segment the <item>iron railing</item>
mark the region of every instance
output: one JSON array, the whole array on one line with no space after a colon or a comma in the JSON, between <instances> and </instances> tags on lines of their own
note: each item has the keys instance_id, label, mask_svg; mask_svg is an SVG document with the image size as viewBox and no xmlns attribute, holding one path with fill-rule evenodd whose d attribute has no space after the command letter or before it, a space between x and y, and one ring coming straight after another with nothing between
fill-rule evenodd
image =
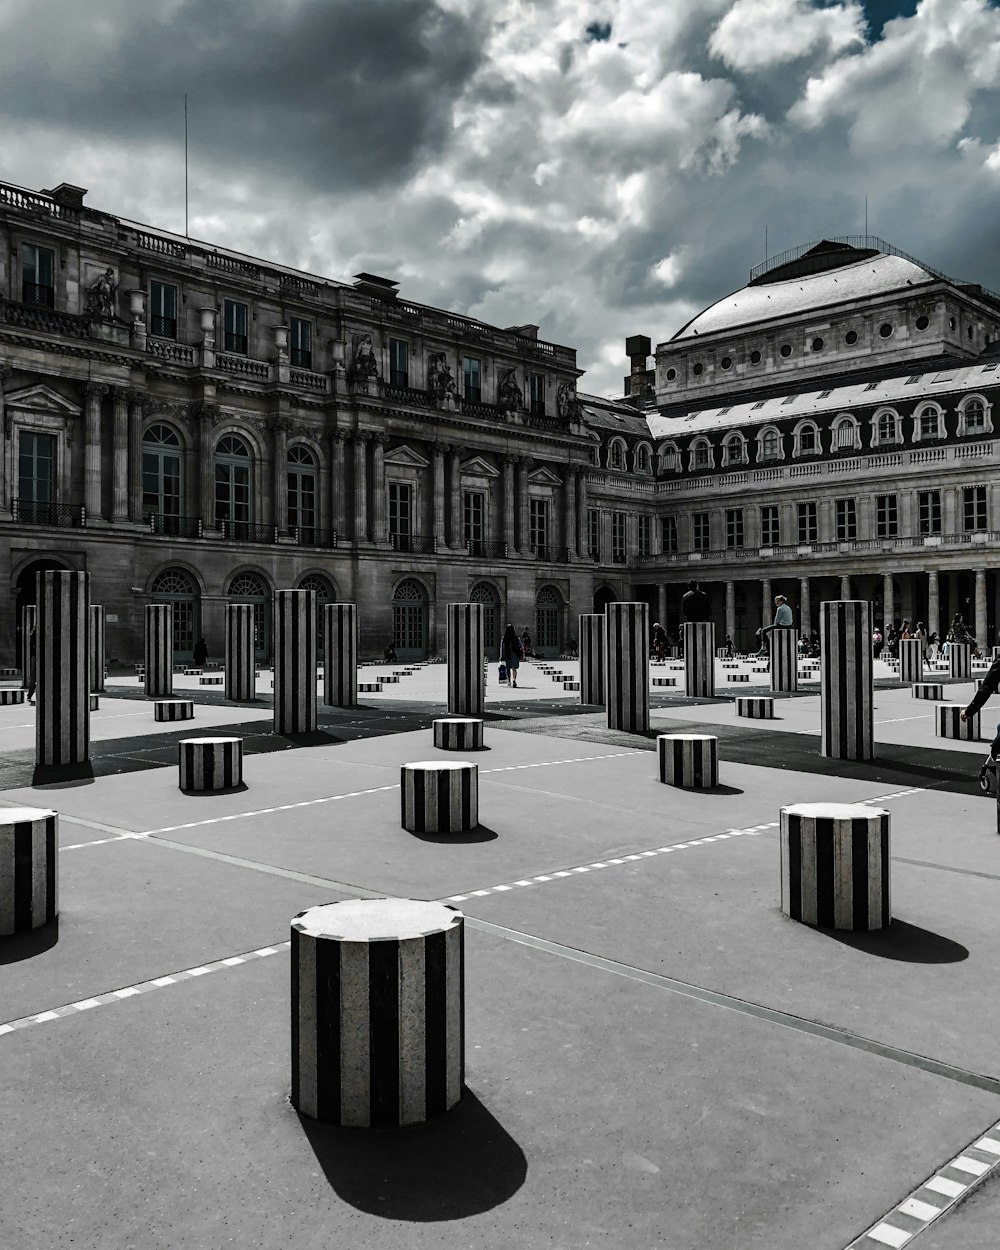
<instances>
[{"instance_id":1,"label":"iron railing","mask_svg":"<svg viewBox=\"0 0 1000 1250\"><path fill-rule=\"evenodd\" d=\"M0 322L32 330L38 330L67 337L86 338L90 336L89 319L40 305L10 301L0 297Z\"/></svg>"},{"instance_id":2,"label":"iron railing","mask_svg":"<svg viewBox=\"0 0 1000 1250\"><path fill-rule=\"evenodd\" d=\"M12 517L15 522L62 527L81 528L86 526L86 510L83 506L36 502L14 498L12 502Z\"/></svg>"},{"instance_id":3,"label":"iron railing","mask_svg":"<svg viewBox=\"0 0 1000 1250\"><path fill-rule=\"evenodd\" d=\"M278 543L278 527L271 525L263 525L247 522L227 520L218 522L221 533L224 539L240 542L263 544Z\"/></svg>"},{"instance_id":4,"label":"iron railing","mask_svg":"<svg viewBox=\"0 0 1000 1250\"><path fill-rule=\"evenodd\" d=\"M434 554L437 550L437 541L435 537L426 535L389 533L389 543L392 550L420 554Z\"/></svg>"},{"instance_id":5,"label":"iron railing","mask_svg":"<svg viewBox=\"0 0 1000 1250\"><path fill-rule=\"evenodd\" d=\"M25 281L22 285L22 302L28 305L45 308L54 308L54 287Z\"/></svg>"},{"instance_id":6,"label":"iron railing","mask_svg":"<svg viewBox=\"0 0 1000 1250\"><path fill-rule=\"evenodd\" d=\"M505 541L478 539L466 539L464 544L467 555L481 559L503 559L508 557L508 545Z\"/></svg>"},{"instance_id":7,"label":"iron railing","mask_svg":"<svg viewBox=\"0 0 1000 1250\"><path fill-rule=\"evenodd\" d=\"M151 535L184 538L201 538L203 534L203 523L202 518L160 513L150 513L144 518Z\"/></svg>"},{"instance_id":8,"label":"iron railing","mask_svg":"<svg viewBox=\"0 0 1000 1250\"><path fill-rule=\"evenodd\" d=\"M154 336L169 339L176 339L177 335L177 322L176 318L171 318L155 315L150 317L150 333Z\"/></svg>"},{"instance_id":9,"label":"iron railing","mask_svg":"<svg viewBox=\"0 0 1000 1250\"><path fill-rule=\"evenodd\" d=\"M305 349L291 348L291 366L311 371L312 368L312 354L311 350Z\"/></svg>"},{"instance_id":10,"label":"iron railing","mask_svg":"<svg viewBox=\"0 0 1000 1250\"><path fill-rule=\"evenodd\" d=\"M319 528L312 526L295 526L288 529L287 534L297 545L332 549L337 547L338 543L337 530Z\"/></svg>"}]
</instances>

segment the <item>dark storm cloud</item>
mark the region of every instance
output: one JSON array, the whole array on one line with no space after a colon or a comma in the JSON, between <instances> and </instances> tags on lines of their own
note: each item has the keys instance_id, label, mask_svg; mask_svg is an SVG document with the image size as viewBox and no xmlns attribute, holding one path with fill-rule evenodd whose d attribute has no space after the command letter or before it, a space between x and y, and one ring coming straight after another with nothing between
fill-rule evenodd
<instances>
[{"instance_id":1,"label":"dark storm cloud","mask_svg":"<svg viewBox=\"0 0 1000 1250\"><path fill-rule=\"evenodd\" d=\"M452 105L480 61L474 24L440 10L433 0L306 0L292 4L269 0L188 0L160 5L123 0L97 5L34 0L29 4L10 4L0 19L0 114L7 128L22 120L139 143L175 142L182 122L182 95L189 92L191 141L202 157L228 168L266 164L302 184L333 191L400 181L439 150L450 133ZM59 53L50 48L54 30L63 46Z\"/></svg>"}]
</instances>

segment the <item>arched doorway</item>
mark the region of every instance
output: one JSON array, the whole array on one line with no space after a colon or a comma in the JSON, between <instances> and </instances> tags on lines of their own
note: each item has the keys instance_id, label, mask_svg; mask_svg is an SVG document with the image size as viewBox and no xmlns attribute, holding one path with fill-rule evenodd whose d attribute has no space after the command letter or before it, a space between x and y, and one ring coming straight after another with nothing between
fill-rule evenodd
<instances>
[{"instance_id":1,"label":"arched doorway","mask_svg":"<svg viewBox=\"0 0 1000 1250\"><path fill-rule=\"evenodd\" d=\"M250 572L243 572L232 577L227 594L230 601L236 603L250 603L254 605L255 635L255 655L258 660L266 659L270 656L271 638L271 619L272 609L270 588L262 577Z\"/></svg>"},{"instance_id":2,"label":"arched doorway","mask_svg":"<svg viewBox=\"0 0 1000 1250\"><path fill-rule=\"evenodd\" d=\"M15 635L14 642L17 661L22 671L22 680L26 677L27 670L26 655L27 636L24 629L24 613L26 608L35 606L37 595L36 578L39 573L46 571L64 569L70 566L54 558L44 557L32 561L24 566L18 574L14 582L13 589L15 606L14 619Z\"/></svg>"},{"instance_id":3,"label":"arched doorway","mask_svg":"<svg viewBox=\"0 0 1000 1250\"><path fill-rule=\"evenodd\" d=\"M175 662L191 661L195 641L200 635L200 621L198 589L191 575L182 569L169 568L156 575L151 588L152 602L167 602L173 606L173 645Z\"/></svg>"},{"instance_id":4,"label":"arched doorway","mask_svg":"<svg viewBox=\"0 0 1000 1250\"><path fill-rule=\"evenodd\" d=\"M393 646L399 661L426 658L428 604L426 591L418 581L407 578L398 584L393 594L392 609L393 631Z\"/></svg>"},{"instance_id":5,"label":"arched doorway","mask_svg":"<svg viewBox=\"0 0 1000 1250\"><path fill-rule=\"evenodd\" d=\"M499 595L495 587L487 582L478 582L473 587L470 593L470 602L482 603L484 611L484 649L490 654L496 651L499 643L499 612L500 606Z\"/></svg>"},{"instance_id":6,"label":"arched doorway","mask_svg":"<svg viewBox=\"0 0 1000 1250\"><path fill-rule=\"evenodd\" d=\"M317 643L318 651L321 655L324 650L324 609L327 604L336 600L336 593L328 579L319 574L309 574L302 578L297 589L316 591L317 613Z\"/></svg>"},{"instance_id":7,"label":"arched doorway","mask_svg":"<svg viewBox=\"0 0 1000 1250\"><path fill-rule=\"evenodd\" d=\"M563 599L556 587L546 586L539 590L536 597L535 636L534 650L541 655L558 656L563 649L562 636Z\"/></svg>"},{"instance_id":8,"label":"arched doorway","mask_svg":"<svg viewBox=\"0 0 1000 1250\"><path fill-rule=\"evenodd\" d=\"M599 614L604 614L608 604L617 601L617 597L612 589L607 586L601 586L595 590L593 598L593 612Z\"/></svg>"}]
</instances>

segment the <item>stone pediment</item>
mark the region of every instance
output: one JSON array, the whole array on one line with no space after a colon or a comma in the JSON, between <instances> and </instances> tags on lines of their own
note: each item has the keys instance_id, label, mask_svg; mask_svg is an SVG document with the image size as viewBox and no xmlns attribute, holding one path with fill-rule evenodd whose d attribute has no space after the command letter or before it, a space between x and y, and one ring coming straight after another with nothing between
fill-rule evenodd
<instances>
[{"instance_id":1,"label":"stone pediment","mask_svg":"<svg viewBox=\"0 0 1000 1250\"><path fill-rule=\"evenodd\" d=\"M475 456L461 463L461 473L465 476L495 478L499 477L499 471L487 460L479 456Z\"/></svg>"},{"instance_id":2,"label":"stone pediment","mask_svg":"<svg viewBox=\"0 0 1000 1250\"><path fill-rule=\"evenodd\" d=\"M81 407L67 400L45 385L35 385L21 390L4 393L4 405L20 410L62 417L77 417L81 415Z\"/></svg>"},{"instance_id":3,"label":"stone pediment","mask_svg":"<svg viewBox=\"0 0 1000 1250\"><path fill-rule=\"evenodd\" d=\"M528 482L533 485L540 486L554 487L562 484L562 479L548 467L543 465L528 474Z\"/></svg>"},{"instance_id":4,"label":"stone pediment","mask_svg":"<svg viewBox=\"0 0 1000 1250\"><path fill-rule=\"evenodd\" d=\"M404 444L384 454L383 462L387 466L392 466L398 468L408 468L419 469L428 467L429 461L420 455L410 447Z\"/></svg>"}]
</instances>

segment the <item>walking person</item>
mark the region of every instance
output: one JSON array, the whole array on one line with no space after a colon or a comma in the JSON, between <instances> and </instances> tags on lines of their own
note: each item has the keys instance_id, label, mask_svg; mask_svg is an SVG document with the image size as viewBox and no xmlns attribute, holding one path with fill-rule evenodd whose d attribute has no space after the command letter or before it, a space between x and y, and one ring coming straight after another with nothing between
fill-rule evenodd
<instances>
[{"instance_id":1,"label":"walking person","mask_svg":"<svg viewBox=\"0 0 1000 1250\"><path fill-rule=\"evenodd\" d=\"M711 602L709 596L701 587L699 581L693 580L688 583L689 588L682 597L681 608L684 620L694 622L705 622L711 620Z\"/></svg>"},{"instance_id":2,"label":"walking person","mask_svg":"<svg viewBox=\"0 0 1000 1250\"><path fill-rule=\"evenodd\" d=\"M28 647L27 700L29 704L35 704L37 664L36 652L37 644L36 630L33 626L29 634Z\"/></svg>"},{"instance_id":3,"label":"walking person","mask_svg":"<svg viewBox=\"0 0 1000 1250\"><path fill-rule=\"evenodd\" d=\"M207 661L208 657L208 649L204 637L199 637L193 648L192 657L194 667L203 667Z\"/></svg>"},{"instance_id":4,"label":"walking person","mask_svg":"<svg viewBox=\"0 0 1000 1250\"><path fill-rule=\"evenodd\" d=\"M523 657L523 648L513 625L508 623L501 641L499 649L499 662L506 667L507 679L507 685L517 688L517 674L520 661Z\"/></svg>"}]
</instances>

